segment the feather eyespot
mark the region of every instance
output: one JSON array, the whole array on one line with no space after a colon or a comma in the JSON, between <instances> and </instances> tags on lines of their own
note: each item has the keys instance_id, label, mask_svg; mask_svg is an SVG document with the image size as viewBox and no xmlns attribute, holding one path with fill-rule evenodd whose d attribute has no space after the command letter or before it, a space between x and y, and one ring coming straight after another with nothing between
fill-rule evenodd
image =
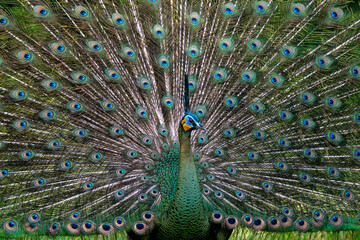
<instances>
[{"instance_id":1,"label":"feather eyespot","mask_svg":"<svg viewBox=\"0 0 360 240\"><path fill-rule=\"evenodd\" d=\"M314 103L316 99L315 95L311 94L313 93L308 92L304 92L302 93L301 93L299 97L300 97L300 101L307 104L312 104Z\"/></svg>"},{"instance_id":2,"label":"feather eyespot","mask_svg":"<svg viewBox=\"0 0 360 240\"><path fill-rule=\"evenodd\" d=\"M333 131L329 131L326 133L326 137L328 141L332 144L337 145L341 144L343 141L344 140L341 134L337 132Z\"/></svg>"},{"instance_id":3,"label":"feather eyespot","mask_svg":"<svg viewBox=\"0 0 360 240\"><path fill-rule=\"evenodd\" d=\"M160 25L158 24L154 26L152 30L153 35L157 38L160 39L164 38L165 36L165 31L163 27Z\"/></svg>"},{"instance_id":4,"label":"feather eyespot","mask_svg":"<svg viewBox=\"0 0 360 240\"><path fill-rule=\"evenodd\" d=\"M224 3L222 10L223 8L223 14L226 16L230 16L234 15L235 11L235 5L231 3L226 3L225 5Z\"/></svg>"},{"instance_id":5,"label":"feather eyespot","mask_svg":"<svg viewBox=\"0 0 360 240\"><path fill-rule=\"evenodd\" d=\"M159 192L159 190L158 189L154 189L150 191L150 194L154 197L158 196Z\"/></svg>"},{"instance_id":6,"label":"feather eyespot","mask_svg":"<svg viewBox=\"0 0 360 240\"><path fill-rule=\"evenodd\" d=\"M254 83L256 79L256 73L254 71L248 70L246 71L245 71L241 74L242 80L243 82L248 83Z\"/></svg>"},{"instance_id":7,"label":"feather eyespot","mask_svg":"<svg viewBox=\"0 0 360 240\"><path fill-rule=\"evenodd\" d=\"M113 111L117 108L116 107L115 103L109 100L104 100L100 102L100 106L101 106L103 110L108 111Z\"/></svg>"},{"instance_id":8,"label":"feather eyespot","mask_svg":"<svg viewBox=\"0 0 360 240\"><path fill-rule=\"evenodd\" d=\"M146 202L148 198L146 193L142 193L138 195L138 200L141 202Z\"/></svg>"},{"instance_id":9,"label":"feather eyespot","mask_svg":"<svg viewBox=\"0 0 360 240\"><path fill-rule=\"evenodd\" d=\"M118 13L114 13L112 16L112 21L115 26L120 27L124 27L126 24L126 19L123 17L124 16Z\"/></svg>"},{"instance_id":10,"label":"feather eyespot","mask_svg":"<svg viewBox=\"0 0 360 240\"><path fill-rule=\"evenodd\" d=\"M4 169L2 170L0 170L0 179L4 178L4 177L8 176L9 173L8 170Z\"/></svg>"},{"instance_id":11,"label":"feather eyespot","mask_svg":"<svg viewBox=\"0 0 360 240\"><path fill-rule=\"evenodd\" d=\"M238 98L234 96L228 96L230 97L226 97L224 101L224 105L227 107L228 107L232 108L237 107L238 103Z\"/></svg>"},{"instance_id":12,"label":"feather eyespot","mask_svg":"<svg viewBox=\"0 0 360 240\"><path fill-rule=\"evenodd\" d=\"M265 192L272 192L274 187L273 186L270 182L264 181L261 185Z\"/></svg>"},{"instance_id":13,"label":"feather eyespot","mask_svg":"<svg viewBox=\"0 0 360 240\"><path fill-rule=\"evenodd\" d=\"M353 65L350 69L350 75L355 78L360 78L360 66L356 65L354 67Z\"/></svg>"},{"instance_id":14,"label":"feather eyespot","mask_svg":"<svg viewBox=\"0 0 360 240\"><path fill-rule=\"evenodd\" d=\"M79 234L81 230L80 225L76 222L71 222L73 223L68 223L66 226L67 231L71 234L74 235L75 235Z\"/></svg>"},{"instance_id":15,"label":"feather eyespot","mask_svg":"<svg viewBox=\"0 0 360 240\"><path fill-rule=\"evenodd\" d=\"M360 161L360 149L358 148L354 148L352 151L352 156L355 160Z\"/></svg>"},{"instance_id":16,"label":"feather eyespot","mask_svg":"<svg viewBox=\"0 0 360 240\"><path fill-rule=\"evenodd\" d=\"M253 39L248 42L248 47L250 50L255 52L260 50L262 46L262 45L261 41L260 41L256 39Z\"/></svg>"},{"instance_id":17,"label":"feather eyespot","mask_svg":"<svg viewBox=\"0 0 360 240\"><path fill-rule=\"evenodd\" d=\"M19 155L22 160L26 161L31 159L35 157L35 155L36 155L34 151L30 150L25 150L21 152L20 153Z\"/></svg>"},{"instance_id":18,"label":"feather eyespot","mask_svg":"<svg viewBox=\"0 0 360 240\"><path fill-rule=\"evenodd\" d=\"M6 221L3 228L8 232L12 232L17 230L18 226L17 222L13 220L9 220L7 221Z\"/></svg>"},{"instance_id":19,"label":"feather eyespot","mask_svg":"<svg viewBox=\"0 0 360 240\"><path fill-rule=\"evenodd\" d=\"M15 90L11 90L9 94L11 98L15 101L21 101L27 99L29 96L28 92L22 89L19 89Z\"/></svg>"},{"instance_id":20,"label":"feather eyespot","mask_svg":"<svg viewBox=\"0 0 360 240\"><path fill-rule=\"evenodd\" d=\"M20 120L15 120L12 125L14 129L18 131L19 132L26 130L30 128L30 125L28 121L23 119L18 119Z\"/></svg>"},{"instance_id":21,"label":"feather eyespot","mask_svg":"<svg viewBox=\"0 0 360 240\"><path fill-rule=\"evenodd\" d=\"M326 69L330 68L331 64L332 66L333 61L330 57L324 56L320 56L316 58L316 64L319 68Z\"/></svg>"},{"instance_id":22,"label":"feather eyespot","mask_svg":"<svg viewBox=\"0 0 360 240\"><path fill-rule=\"evenodd\" d=\"M333 226L338 228L342 226L343 225L343 221L342 217L336 214L333 214L329 216L329 223Z\"/></svg>"},{"instance_id":23,"label":"feather eyespot","mask_svg":"<svg viewBox=\"0 0 360 240\"><path fill-rule=\"evenodd\" d=\"M246 195L243 191L237 190L235 192L235 196L238 197L236 198L242 201L244 201L246 199Z\"/></svg>"},{"instance_id":24,"label":"feather eyespot","mask_svg":"<svg viewBox=\"0 0 360 240\"><path fill-rule=\"evenodd\" d=\"M295 221L294 226L295 228L300 231L304 231L308 230L310 224L309 224L308 220L304 219L306 218L300 217Z\"/></svg>"},{"instance_id":25,"label":"feather eyespot","mask_svg":"<svg viewBox=\"0 0 360 240\"><path fill-rule=\"evenodd\" d=\"M325 105L329 108L330 108L334 110L338 110L342 107L342 103L339 98L338 98L335 96L328 96L327 98L326 96Z\"/></svg>"},{"instance_id":26,"label":"feather eyespot","mask_svg":"<svg viewBox=\"0 0 360 240\"><path fill-rule=\"evenodd\" d=\"M83 128L78 128L76 129L72 132L72 134L73 136L79 139L82 139L88 137L88 135L89 135L87 130Z\"/></svg>"},{"instance_id":27,"label":"feather eyespot","mask_svg":"<svg viewBox=\"0 0 360 240\"><path fill-rule=\"evenodd\" d=\"M285 78L277 74L271 74L268 79L269 84L274 87L281 87L283 84L285 80Z\"/></svg>"},{"instance_id":28,"label":"feather eyespot","mask_svg":"<svg viewBox=\"0 0 360 240\"><path fill-rule=\"evenodd\" d=\"M5 27L9 25L9 19L3 15L0 15L0 27Z\"/></svg>"},{"instance_id":29,"label":"feather eyespot","mask_svg":"<svg viewBox=\"0 0 360 240\"><path fill-rule=\"evenodd\" d=\"M213 74L214 82L217 83L223 82L226 81L228 74L227 76L227 72L225 68L219 68L221 69L216 69Z\"/></svg>"},{"instance_id":30,"label":"feather eyespot","mask_svg":"<svg viewBox=\"0 0 360 240\"><path fill-rule=\"evenodd\" d=\"M37 179L33 180L33 183L34 187L40 188L46 185L46 179L41 177L39 178L35 178Z\"/></svg>"},{"instance_id":31,"label":"feather eyespot","mask_svg":"<svg viewBox=\"0 0 360 240\"><path fill-rule=\"evenodd\" d=\"M246 214L242 216L242 221L245 226L249 227L253 226L254 222L254 220L252 216L248 214Z\"/></svg>"},{"instance_id":32,"label":"feather eyespot","mask_svg":"<svg viewBox=\"0 0 360 240\"><path fill-rule=\"evenodd\" d=\"M49 140L47 143L47 148L51 150L57 150L61 148L62 144L60 140L56 139L51 139L53 140Z\"/></svg>"},{"instance_id":33,"label":"feather eyespot","mask_svg":"<svg viewBox=\"0 0 360 240\"><path fill-rule=\"evenodd\" d=\"M114 194L114 199L117 201L121 200L125 195L125 191L123 190L117 190L119 191L115 191Z\"/></svg>"},{"instance_id":34,"label":"feather eyespot","mask_svg":"<svg viewBox=\"0 0 360 240\"><path fill-rule=\"evenodd\" d=\"M267 137L267 133L264 131L260 129L255 129L252 134L254 138L255 138L259 140L263 140Z\"/></svg>"},{"instance_id":35,"label":"feather eyespot","mask_svg":"<svg viewBox=\"0 0 360 240\"><path fill-rule=\"evenodd\" d=\"M57 222L53 222L55 223L52 223L48 230L49 233L53 235L59 232L61 228L61 224Z\"/></svg>"},{"instance_id":36,"label":"feather eyespot","mask_svg":"<svg viewBox=\"0 0 360 240\"><path fill-rule=\"evenodd\" d=\"M300 180L304 183L307 184L311 182L312 181L312 177L308 174L306 173L300 173L299 176Z\"/></svg>"},{"instance_id":37,"label":"feather eyespot","mask_svg":"<svg viewBox=\"0 0 360 240\"><path fill-rule=\"evenodd\" d=\"M316 124L312 119L305 117L300 119L300 123L301 127L305 129L306 130L310 131L314 129L316 126Z\"/></svg>"},{"instance_id":38,"label":"feather eyespot","mask_svg":"<svg viewBox=\"0 0 360 240\"><path fill-rule=\"evenodd\" d=\"M34 61L35 58L33 53L29 51L24 50L20 50L15 53L16 57L22 62L25 63L29 63L33 61Z\"/></svg>"},{"instance_id":39,"label":"feather eyespot","mask_svg":"<svg viewBox=\"0 0 360 240\"><path fill-rule=\"evenodd\" d=\"M128 59L133 60L136 58L136 54L134 50L135 49L130 48L132 47L127 46L123 46L122 51L123 56Z\"/></svg>"},{"instance_id":40,"label":"feather eyespot","mask_svg":"<svg viewBox=\"0 0 360 240\"><path fill-rule=\"evenodd\" d=\"M65 171L70 170L73 166L73 162L69 161L62 161L59 166L61 170Z\"/></svg>"},{"instance_id":41,"label":"feather eyespot","mask_svg":"<svg viewBox=\"0 0 360 240\"><path fill-rule=\"evenodd\" d=\"M38 17L45 18L50 16L50 12L48 8L44 7L45 6L35 5L33 9L36 16Z\"/></svg>"},{"instance_id":42,"label":"feather eyespot","mask_svg":"<svg viewBox=\"0 0 360 240\"><path fill-rule=\"evenodd\" d=\"M250 105L250 110L255 113L260 113L264 112L266 108L265 105L259 102L255 102Z\"/></svg>"},{"instance_id":43,"label":"feather eyespot","mask_svg":"<svg viewBox=\"0 0 360 240\"><path fill-rule=\"evenodd\" d=\"M138 155L138 153L136 151L132 150L127 150L125 154L126 156L127 157L133 159L137 157Z\"/></svg>"},{"instance_id":44,"label":"feather eyespot","mask_svg":"<svg viewBox=\"0 0 360 240\"><path fill-rule=\"evenodd\" d=\"M195 114L200 118L201 118L205 117L207 113L207 109L206 106L202 105L200 105L196 107L195 110Z\"/></svg>"},{"instance_id":45,"label":"feather eyespot","mask_svg":"<svg viewBox=\"0 0 360 240\"><path fill-rule=\"evenodd\" d=\"M278 115L279 119L284 120L282 121L288 122L292 120L293 116L294 115L290 112L286 110L281 110Z\"/></svg>"},{"instance_id":46,"label":"feather eyespot","mask_svg":"<svg viewBox=\"0 0 360 240\"><path fill-rule=\"evenodd\" d=\"M340 177L340 173L339 169L338 169L335 167L328 167L326 170L327 173L329 177L335 178L339 178Z\"/></svg>"},{"instance_id":47,"label":"feather eyespot","mask_svg":"<svg viewBox=\"0 0 360 240\"><path fill-rule=\"evenodd\" d=\"M83 182L82 189L82 190L87 191L89 191L93 189L94 187L94 183L90 182L85 182L84 184Z\"/></svg>"},{"instance_id":48,"label":"feather eyespot","mask_svg":"<svg viewBox=\"0 0 360 240\"><path fill-rule=\"evenodd\" d=\"M257 13L262 14L263 14L267 11L268 7L268 3L264 1L258 1L260 2L256 2L254 6Z\"/></svg>"},{"instance_id":49,"label":"feather eyespot","mask_svg":"<svg viewBox=\"0 0 360 240\"><path fill-rule=\"evenodd\" d=\"M148 114L147 110L143 107L139 107L136 109L136 113L140 118L144 119L148 119Z\"/></svg>"},{"instance_id":50,"label":"feather eyespot","mask_svg":"<svg viewBox=\"0 0 360 240\"><path fill-rule=\"evenodd\" d=\"M96 152L92 152L89 156L89 160L95 163L99 162L100 161L104 158L104 155L102 153L98 152L94 151Z\"/></svg>"},{"instance_id":51,"label":"feather eyespot","mask_svg":"<svg viewBox=\"0 0 360 240\"><path fill-rule=\"evenodd\" d=\"M89 234L93 232L96 228L96 226L93 222L89 220L85 220L81 225L81 228L84 233Z\"/></svg>"},{"instance_id":52,"label":"feather eyespot","mask_svg":"<svg viewBox=\"0 0 360 240\"><path fill-rule=\"evenodd\" d=\"M79 18L84 19L89 19L90 15L90 13L88 9L83 6L76 6L75 9L75 13Z\"/></svg>"},{"instance_id":53,"label":"feather eyespot","mask_svg":"<svg viewBox=\"0 0 360 240\"><path fill-rule=\"evenodd\" d=\"M305 7L303 4L295 4L291 6L291 11L292 15L297 16L302 16L304 13L306 8Z\"/></svg>"},{"instance_id":54,"label":"feather eyespot","mask_svg":"<svg viewBox=\"0 0 360 240\"><path fill-rule=\"evenodd\" d=\"M50 92L55 90L59 88L60 88L61 85L56 81L55 80L47 79L41 82L42 87L46 90Z\"/></svg>"},{"instance_id":55,"label":"feather eyespot","mask_svg":"<svg viewBox=\"0 0 360 240\"><path fill-rule=\"evenodd\" d=\"M214 154L219 157L222 157L226 155L226 153L225 149L221 148L217 148L214 150Z\"/></svg>"},{"instance_id":56,"label":"feather eyespot","mask_svg":"<svg viewBox=\"0 0 360 240\"><path fill-rule=\"evenodd\" d=\"M247 157L251 160L256 161L260 159L260 156L257 152L253 151L248 151L246 155L247 155Z\"/></svg>"},{"instance_id":57,"label":"feather eyespot","mask_svg":"<svg viewBox=\"0 0 360 240\"><path fill-rule=\"evenodd\" d=\"M318 155L317 155L316 151L313 150L309 148L306 148L303 153L305 154L303 155L307 158L311 160L313 160L317 159Z\"/></svg>"},{"instance_id":58,"label":"feather eyespot","mask_svg":"<svg viewBox=\"0 0 360 240\"><path fill-rule=\"evenodd\" d=\"M294 212L293 209L292 209L288 207L283 207L282 210L282 212L285 216L290 218L290 217L294 216Z\"/></svg>"},{"instance_id":59,"label":"feather eyespot","mask_svg":"<svg viewBox=\"0 0 360 240\"><path fill-rule=\"evenodd\" d=\"M214 223L220 223L224 220L224 216L221 212L215 211L217 212L213 212L211 216L211 221Z\"/></svg>"},{"instance_id":60,"label":"feather eyespot","mask_svg":"<svg viewBox=\"0 0 360 240\"><path fill-rule=\"evenodd\" d=\"M126 222L124 218L122 217L116 217L113 222L113 223L115 227L115 228L119 229L123 229L126 225Z\"/></svg>"},{"instance_id":61,"label":"feather eyespot","mask_svg":"<svg viewBox=\"0 0 360 240\"><path fill-rule=\"evenodd\" d=\"M158 65L159 63L160 68L164 69L168 69L170 66L170 61L168 57L164 55L160 56L158 60Z\"/></svg>"},{"instance_id":62,"label":"feather eyespot","mask_svg":"<svg viewBox=\"0 0 360 240\"><path fill-rule=\"evenodd\" d=\"M232 138L236 136L236 132L235 129L234 129L230 127L228 128L226 128L223 133L225 137L230 138Z\"/></svg>"},{"instance_id":63,"label":"feather eyespot","mask_svg":"<svg viewBox=\"0 0 360 240\"><path fill-rule=\"evenodd\" d=\"M189 16L189 21L192 26L194 26L194 27L199 25L201 21L201 19L200 15L196 12L192 12Z\"/></svg>"},{"instance_id":64,"label":"feather eyespot","mask_svg":"<svg viewBox=\"0 0 360 240\"><path fill-rule=\"evenodd\" d=\"M280 161L276 163L276 168L282 172L285 172L289 170L289 168L288 164L285 163L281 161Z\"/></svg>"},{"instance_id":65,"label":"feather eyespot","mask_svg":"<svg viewBox=\"0 0 360 240\"><path fill-rule=\"evenodd\" d=\"M132 227L134 232L139 235L143 235L149 230L149 226L143 222L136 221L138 222L134 222L133 227Z\"/></svg>"},{"instance_id":66,"label":"feather eyespot","mask_svg":"<svg viewBox=\"0 0 360 240\"><path fill-rule=\"evenodd\" d=\"M342 191L342 197L346 200L350 202L354 201L355 197L354 193L351 191L346 189Z\"/></svg>"},{"instance_id":67,"label":"feather eyespot","mask_svg":"<svg viewBox=\"0 0 360 240\"><path fill-rule=\"evenodd\" d=\"M254 220L254 224L252 226L253 229L257 231L261 231L262 230L266 227L266 223L265 222L262 218L258 217L255 217Z\"/></svg>"},{"instance_id":68,"label":"feather eyespot","mask_svg":"<svg viewBox=\"0 0 360 240\"><path fill-rule=\"evenodd\" d=\"M111 224L107 223L101 223L98 228L98 230L101 234L106 235L108 235L114 232L115 230L115 229Z\"/></svg>"},{"instance_id":69,"label":"feather eyespot","mask_svg":"<svg viewBox=\"0 0 360 240\"><path fill-rule=\"evenodd\" d=\"M188 54L190 58L194 59L200 56L200 50L198 46L196 45L198 44L193 44L189 46L188 50Z\"/></svg>"},{"instance_id":70,"label":"feather eyespot","mask_svg":"<svg viewBox=\"0 0 360 240\"><path fill-rule=\"evenodd\" d=\"M275 230L280 228L281 226L281 222L279 218L272 216L274 217L270 217L267 222L267 225L270 229Z\"/></svg>"},{"instance_id":71,"label":"feather eyespot","mask_svg":"<svg viewBox=\"0 0 360 240\"><path fill-rule=\"evenodd\" d=\"M344 13L342 9L338 8L333 8L329 11L329 15L330 19L336 22L339 21L343 19Z\"/></svg>"}]
</instances>

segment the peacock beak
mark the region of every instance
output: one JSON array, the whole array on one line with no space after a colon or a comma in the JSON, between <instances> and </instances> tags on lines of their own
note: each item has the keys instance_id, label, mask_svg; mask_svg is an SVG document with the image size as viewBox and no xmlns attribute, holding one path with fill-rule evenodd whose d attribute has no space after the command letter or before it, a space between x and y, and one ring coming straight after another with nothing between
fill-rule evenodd
<instances>
[{"instance_id":1,"label":"peacock beak","mask_svg":"<svg viewBox=\"0 0 360 240\"><path fill-rule=\"evenodd\" d=\"M205 132L206 129L203 124L199 122L198 127L199 128L204 130Z\"/></svg>"}]
</instances>

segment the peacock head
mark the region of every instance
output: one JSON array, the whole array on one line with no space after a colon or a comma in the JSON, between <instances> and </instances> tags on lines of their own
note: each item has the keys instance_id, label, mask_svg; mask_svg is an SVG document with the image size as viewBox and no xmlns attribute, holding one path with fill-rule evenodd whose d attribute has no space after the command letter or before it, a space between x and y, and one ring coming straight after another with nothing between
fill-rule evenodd
<instances>
[{"instance_id":1,"label":"peacock head","mask_svg":"<svg viewBox=\"0 0 360 240\"><path fill-rule=\"evenodd\" d=\"M202 129L205 130L205 128L201 122L200 121L199 117L190 111L189 110L185 112L185 114L182 119L181 122L182 127L185 132L187 132L198 129Z\"/></svg>"},{"instance_id":2,"label":"peacock head","mask_svg":"<svg viewBox=\"0 0 360 240\"><path fill-rule=\"evenodd\" d=\"M190 111L189 96L189 85L188 76L189 75L185 74L185 86L184 101L184 105L185 113L180 123L184 132L191 132L192 130L201 129L205 130L205 128L201 122L200 121L199 117Z\"/></svg>"}]
</instances>

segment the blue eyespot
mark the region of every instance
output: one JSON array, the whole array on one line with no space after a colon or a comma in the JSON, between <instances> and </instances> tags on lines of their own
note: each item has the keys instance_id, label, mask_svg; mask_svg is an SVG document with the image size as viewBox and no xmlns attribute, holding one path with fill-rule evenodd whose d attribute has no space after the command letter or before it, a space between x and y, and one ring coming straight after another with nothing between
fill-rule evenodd
<instances>
[{"instance_id":1,"label":"blue eyespot","mask_svg":"<svg viewBox=\"0 0 360 240\"><path fill-rule=\"evenodd\" d=\"M102 226L103 230L108 231L111 229L110 225L106 224L103 224Z\"/></svg>"},{"instance_id":2,"label":"blue eyespot","mask_svg":"<svg viewBox=\"0 0 360 240\"><path fill-rule=\"evenodd\" d=\"M28 59L27 60L31 58L31 54L27 53L24 54L24 59Z\"/></svg>"},{"instance_id":3,"label":"blue eyespot","mask_svg":"<svg viewBox=\"0 0 360 240\"><path fill-rule=\"evenodd\" d=\"M40 15L46 15L47 13L48 12L44 9L40 10L39 14L40 12Z\"/></svg>"},{"instance_id":4,"label":"blue eyespot","mask_svg":"<svg viewBox=\"0 0 360 240\"><path fill-rule=\"evenodd\" d=\"M298 7L294 7L293 10L296 14L299 14L300 13L300 9Z\"/></svg>"},{"instance_id":5,"label":"blue eyespot","mask_svg":"<svg viewBox=\"0 0 360 240\"><path fill-rule=\"evenodd\" d=\"M195 18L191 18L191 22L195 24L199 21Z\"/></svg>"},{"instance_id":6,"label":"blue eyespot","mask_svg":"<svg viewBox=\"0 0 360 240\"><path fill-rule=\"evenodd\" d=\"M73 229L77 229L79 227L77 223L72 223L71 226Z\"/></svg>"},{"instance_id":7,"label":"blue eyespot","mask_svg":"<svg viewBox=\"0 0 360 240\"><path fill-rule=\"evenodd\" d=\"M136 226L137 229L142 230L144 228L144 224L142 223L137 223Z\"/></svg>"},{"instance_id":8,"label":"blue eyespot","mask_svg":"<svg viewBox=\"0 0 360 240\"><path fill-rule=\"evenodd\" d=\"M292 53L287 49L285 48L283 51L285 55L290 55Z\"/></svg>"},{"instance_id":9,"label":"blue eyespot","mask_svg":"<svg viewBox=\"0 0 360 240\"><path fill-rule=\"evenodd\" d=\"M254 221L254 225L259 226L261 224L261 220L259 219L255 219Z\"/></svg>"},{"instance_id":10,"label":"blue eyespot","mask_svg":"<svg viewBox=\"0 0 360 240\"><path fill-rule=\"evenodd\" d=\"M305 221L302 219L301 218L298 222L299 225L302 226L305 224Z\"/></svg>"},{"instance_id":11,"label":"blue eyespot","mask_svg":"<svg viewBox=\"0 0 360 240\"><path fill-rule=\"evenodd\" d=\"M116 22L119 24L121 24L125 21L121 18L117 18L119 19L116 19Z\"/></svg>"},{"instance_id":12,"label":"blue eyespot","mask_svg":"<svg viewBox=\"0 0 360 240\"><path fill-rule=\"evenodd\" d=\"M100 46L96 44L96 45L93 46L93 49L96 51L100 49Z\"/></svg>"},{"instance_id":13,"label":"blue eyespot","mask_svg":"<svg viewBox=\"0 0 360 240\"><path fill-rule=\"evenodd\" d=\"M11 228L15 227L15 222L11 221L8 222L9 227L11 227Z\"/></svg>"},{"instance_id":14,"label":"blue eyespot","mask_svg":"<svg viewBox=\"0 0 360 240\"><path fill-rule=\"evenodd\" d=\"M81 16L87 16L88 13L86 12L88 11L82 10L80 13Z\"/></svg>"},{"instance_id":15,"label":"blue eyespot","mask_svg":"<svg viewBox=\"0 0 360 240\"><path fill-rule=\"evenodd\" d=\"M319 57L318 62L320 65L324 65L325 63L324 59L320 58Z\"/></svg>"},{"instance_id":16,"label":"blue eyespot","mask_svg":"<svg viewBox=\"0 0 360 240\"><path fill-rule=\"evenodd\" d=\"M270 222L271 222L272 225L276 225L278 221L277 220L276 218L272 218Z\"/></svg>"},{"instance_id":17,"label":"blue eyespot","mask_svg":"<svg viewBox=\"0 0 360 240\"><path fill-rule=\"evenodd\" d=\"M260 5L257 5L257 9L262 12L263 10L264 12L264 7Z\"/></svg>"},{"instance_id":18,"label":"blue eyespot","mask_svg":"<svg viewBox=\"0 0 360 240\"><path fill-rule=\"evenodd\" d=\"M7 21L5 18L1 18L0 20L0 24L3 25L4 25L8 22Z\"/></svg>"},{"instance_id":19,"label":"blue eyespot","mask_svg":"<svg viewBox=\"0 0 360 240\"><path fill-rule=\"evenodd\" d=\"M254 49L257 49L257 45L255 43L251 43L251 47Z\"/></svg>"},{"instance_id":20,"label":"blue eyespot","mask_svg":"<svg viewBox=\"0 0 360 240\"><path fill-rule=\"evenodd\" d=\"M231 12L233 11L229 8L225 8L225 12L229 14L233 13Z\"/></svg>"},{"instance_id":21,"label":"blue eyespot","mask_svg":"<svg viewBox=\"0 0 360 240\"><path fill-rule=\"evenodd\" d=\"M334 11L331 11L331 16L335 19L339 18L338 17L338 14Z\"/></svg>"},{"instance_id":22,"label":"blue eyespot","mask_svg":"<svg viewBox=\"0 0 360 240\"><path fill-rule=\"evenodd\" d=\"M128 53L127 51L127 55L130 57L132 57L134 55L133 52L129 51Z\"/></svg>"}]
</instances>

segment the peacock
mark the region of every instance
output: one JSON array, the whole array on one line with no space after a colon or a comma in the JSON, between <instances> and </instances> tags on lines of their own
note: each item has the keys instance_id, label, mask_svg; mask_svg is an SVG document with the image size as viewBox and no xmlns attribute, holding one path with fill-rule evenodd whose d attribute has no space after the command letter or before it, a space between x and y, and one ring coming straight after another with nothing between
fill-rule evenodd
<instances>
[{"instance_id":1,"label":"peacock","mask_svg":"<svg viewBox=\"0 0 360 240\"><path fill-rule=\"evenodd\" d=\"M354 0L136 0L2 0L0 4L0 238L82 237L119 236L134 240L170 240L179 239L206 240L247 239L244 235L234 233L246 228L263 233L304 233L302 232L360 231L360 3Z\"/></svg>"}]
</instances>

